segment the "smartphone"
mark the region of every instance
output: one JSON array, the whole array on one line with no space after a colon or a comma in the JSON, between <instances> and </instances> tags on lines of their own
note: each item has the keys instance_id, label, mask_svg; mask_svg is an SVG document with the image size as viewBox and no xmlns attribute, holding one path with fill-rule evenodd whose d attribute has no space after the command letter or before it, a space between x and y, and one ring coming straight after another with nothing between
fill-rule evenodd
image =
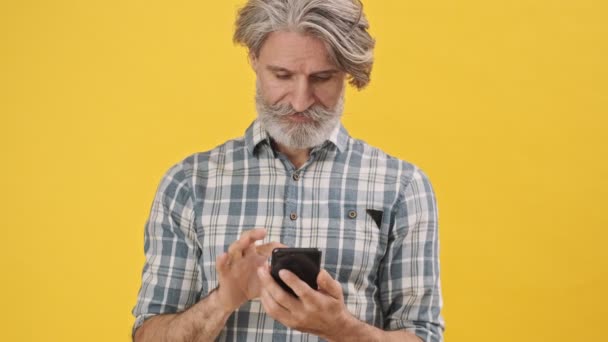
<instances>
[{"instance_id":1,"label":"smartphone","mask_svg":"<svg viewBox=\"0 0 608 342\"><path fill-rule=\"evenodd\" d=\"M271 274L277 283L287 292L297 297L294 291L279 278L279 270L286 269L293 273L306 283L313 289L318 290L317 277L320 271L321 251L316 248L277 248L273 250L271 260Z\"/></svg>"}]
</instances>

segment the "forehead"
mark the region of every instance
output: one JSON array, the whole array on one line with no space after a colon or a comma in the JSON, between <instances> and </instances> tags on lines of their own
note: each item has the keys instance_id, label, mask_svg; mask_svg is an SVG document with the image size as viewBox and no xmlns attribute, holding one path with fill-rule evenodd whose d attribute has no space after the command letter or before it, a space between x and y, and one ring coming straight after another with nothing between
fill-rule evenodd
<instances>
[{"instance_id":1,"label":"forehead","mask_svg":"<svg viewBox=\"0 0 608 342\"><path fill-rule=\"evenodd\" d=\"M258 58L258 62L267 66L269 65L284 68L295 72L312 73L316 71L336 68L335 64L332 62L325 43L321 40L313 36L295 32L283 31L276 31L268 35L260 50Z\"/></svg>"}]
</instances>

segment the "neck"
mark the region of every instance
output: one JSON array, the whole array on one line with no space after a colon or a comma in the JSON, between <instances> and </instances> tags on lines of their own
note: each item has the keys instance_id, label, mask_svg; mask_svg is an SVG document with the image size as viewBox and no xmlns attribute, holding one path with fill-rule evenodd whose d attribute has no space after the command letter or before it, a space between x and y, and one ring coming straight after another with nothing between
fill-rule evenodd
<instances>
[{"instance_id":1,"label":"neck","mask_svg":"<svg viewBox=\"0 0 608 342\"><path fill-rule=\"evenodd\" d=\"M276 142L274 142L277 150L286 156L296 169L299 169L303 165L304 165L309 158L311 149L309 148L302 149L298 149L290 148Z\"/></svg>"}]
</instances>

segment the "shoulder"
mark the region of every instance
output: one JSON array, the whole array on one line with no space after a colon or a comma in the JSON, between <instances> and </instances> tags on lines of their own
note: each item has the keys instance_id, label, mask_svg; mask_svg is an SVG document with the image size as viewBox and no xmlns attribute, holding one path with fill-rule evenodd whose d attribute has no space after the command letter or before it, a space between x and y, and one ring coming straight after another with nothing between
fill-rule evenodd
<instances>
[{"instance_id":1,"label":"shoulder","mask_svg":"<svg viewBox=\"0 0 608 342\"><path fill-rule=\"evenodd\" d=\"M193 153L172 166L167 173L167 175L175 175L183 179L201 175L219 167L223 167L237 160L245 158L247 151L243 137L233 139L229 140L222 144L210 150L206 151Z\"/></svg>"},{"instance_id":2,"label":"shoulder","mask_svg":"<svg viewBox=\"0 0 608 342\"><path fill-rule=\"evenodd\" d=\"M373 146L362 140L350 137L348 152L354 156L355 162L359 164L362 168L368 169L372 172L384 173L386 178L392 180L400 185L402 191L413 182L420 182L429 183L428 177L417 165L389 154L377 147Z\"/></svg>"},{"instance_id":3,"label":"shoulder","mask_svg":"<svg viewBox=\"0 0 608 342\"><path fill-rule=\"evenodd\" d=\"M185 197L189 197L193 195L201 184L206 184L207 180L214 174L218 174L231 167L235 160L245 158L246 148L245 149L243 138L237 138L228 141L210 150L191 154L180 161L174 164L165 172L159 185L158 192L169 198Z\"/></svg>"}]
</instances>

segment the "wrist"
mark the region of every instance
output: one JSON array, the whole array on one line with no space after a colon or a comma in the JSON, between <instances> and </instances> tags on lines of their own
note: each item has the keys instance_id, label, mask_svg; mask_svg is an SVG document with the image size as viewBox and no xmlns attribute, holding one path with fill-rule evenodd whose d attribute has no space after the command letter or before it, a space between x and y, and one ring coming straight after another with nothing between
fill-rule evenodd
<instances>
[{"instance_id":1,"label":"wrist","mask_svg":"<svg viewBox=\"0 0 608 342\"><path fill-rule=\"evenodd\" d=\"M226 287L222 287L218 285L216 288L211 291L207 297L211 298L215 306L215 310L229 316L244 304L247 302L247 299L235 294L230 292Z\"/></svg>"},{"instance_id":2,"label":"wrist","mask_svg":"<svg viewBox=\"0 0 608 342\"><path fill-rule=\"evenodd\" d=\"M329 336L323 337L331 342L354 341L387 341L387 336L384 336L386 332L364 322L347 312L346 316L342 320L338 320L336 325L337 329Z\"/></svg>"},{"instance_id":3,"label":"wrist","mask_svg":"<svg viewBox=\"0 0 608 342\"><path fill-rule=\"evenodd\" d=\"M167 330L166 341L209 341L214 340L225 325L229 317L233 313L227 307L222 304L218 291L213 290L190 308L178 314L171 320Z\"/></svg>"},{"instance_id":4,"label":"wrist","mask_svg":"<svg viewBox=\"0 0 608 342\"><path fill-rule=\"evenodd\" d=\"M235 303L234 298L231 297L230 294L226 294L219 286L212 290L207 297L212 304L211 306L222 316L228 317L242 305L238 303Z\"/></svg>"},{"instance_id":5,"label":"wrist","mask_svg":"<svg viewBox=\"0 0 608 342\"><path fill-rule=\"evenodd\" d=\"M329 332L327 336L322 336L328 341L333 342L348 341L355 340L361 337L360 332L362 327L361 324L365 324L346 311L341 317L335 320L335 329ZM358 337L354 339L354 337Z\"/></svg>"}]
</instances>

